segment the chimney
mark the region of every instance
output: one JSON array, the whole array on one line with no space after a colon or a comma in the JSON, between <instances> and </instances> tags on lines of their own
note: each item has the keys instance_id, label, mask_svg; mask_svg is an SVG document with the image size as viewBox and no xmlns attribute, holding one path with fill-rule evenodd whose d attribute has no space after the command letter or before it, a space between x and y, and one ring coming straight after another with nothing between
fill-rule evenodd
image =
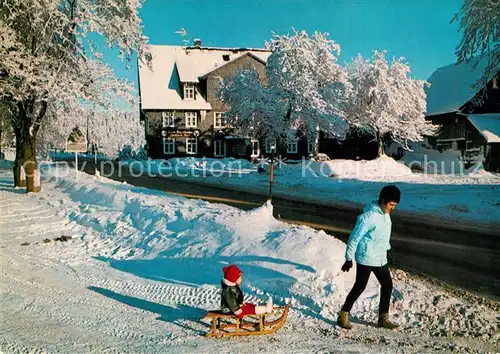
<instances>
[{"instance_id":1,"label":"chimney","mask_svg":"<svg viewBox=\"0 0 500 354\"><path fill-rule=\"evenodd\" d=\"M202 46L202 42L201 39L197 39L199 38L195 39L194 40L194 46L198 48L200 48Z\"/></svg>"}]
</instances>

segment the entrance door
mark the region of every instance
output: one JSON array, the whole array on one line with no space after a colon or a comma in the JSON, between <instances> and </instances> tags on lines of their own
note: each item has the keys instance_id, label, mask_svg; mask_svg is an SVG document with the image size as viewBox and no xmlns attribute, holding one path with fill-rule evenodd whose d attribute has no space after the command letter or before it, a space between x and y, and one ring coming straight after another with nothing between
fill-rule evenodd
<instances>
[{"instance_id":1,"label":"entrance door","mask_svg":"<svg viewBox=\"0 0 500 354\"><path fill-rule=\"evenodd\" d=\"M226 156L226 142L223 140L215 140L214 143L214 156L217 157L222 157Z\"/></svg>"}]
</instances>

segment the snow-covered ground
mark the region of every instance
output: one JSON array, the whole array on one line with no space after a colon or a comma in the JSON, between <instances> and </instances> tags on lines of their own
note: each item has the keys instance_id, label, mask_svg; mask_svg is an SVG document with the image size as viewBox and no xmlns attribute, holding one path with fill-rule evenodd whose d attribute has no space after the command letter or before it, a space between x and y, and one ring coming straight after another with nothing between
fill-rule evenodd
<instances>
[{"instance_id":1,"label":"snow-covered ground","mask_svg":"<svg viewBox=\"0 0 500 354\"><path fill-rule=\"evenodd\" d=\"M360 206L376 198L382 186L389 183L398 185L402 192L402 200L398 206L398 210L426 217L465 222L469 222L496 230L500 225L500 176L487 172L480 168L467 170L454 174L428 173L415 173L407 166L387 156L369 161L337 160L322 162L306 160L296 164L277 164L281 167L276 169L272 195L327 205L339 205ZM172 159L165 161L142 161L126 162L128 168L139 174L159 175L182 178L188 181L261 194L267 196L269 181L268 173L257 173L257 166L245 160L223 159L204 159L188 158L186 159ZM442 156L435 156L435 164L440 166L440 170L450 170L447 166L449 153ZM410 165L412 160L406 160Z\"/></svg>"},{"instance_id":2,"label":"snow-covered ground","mask_svg":"<svg viewBox=\"0 0 500 354\"><path fill-rule=\"evenodd\" d=\"M355 272L341 273L345 244L321 231L276 221L272 216L272 204L248 212L224 205L188 199L82 174L76 177L72 169L63 176L47 164L44 173L43 191L39 194L27 195L11 188L12 172L0 169L0 224L2 232L0 243L0 350L4 352L173 352L269 352L294 353L317 352L383 353L426 352L497 352L500 342L498 309L467 301L420 281L401 271L393 271L395 288L392 301L392 317L403 326L398 333L371 327L377 316L378 286L373 278L353 310L356 326L352 331L340 331L334 324L337 313L354 281ZM272 336L220 340L203 338L209 323L200 320L206 310L218 307L221 270L226 263L237 263L245 272L244 289L250 301L264 300L270 294L278 304L291 303L292 309L284 328ZM52 240L62 236L72 236L67 242Z\"/></svg>"}]
</instances>

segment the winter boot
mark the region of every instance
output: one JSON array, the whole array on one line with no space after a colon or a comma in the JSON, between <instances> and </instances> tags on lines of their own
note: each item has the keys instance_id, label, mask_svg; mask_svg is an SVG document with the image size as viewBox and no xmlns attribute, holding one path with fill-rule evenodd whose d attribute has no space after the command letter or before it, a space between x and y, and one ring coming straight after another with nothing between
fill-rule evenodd
<instances>
[{"instance_id":1,"label":"winter boot","mask_svg":"<svg viewBox=\"0 0 500 354\"><path fill-rule=\"evenodd\" d=\"M267 313L272 313L273 311L273 302L272 297L269 297L266 305L266 309Z\"/></svg>"},{"instance_id":2,"label":"winter boot","mask_svg":"<svg viewBox=\"0 0 500 354\"><path fill-rule=\"evenodd\" d=\"M349 312L341 311L339 315L338 316L337 323L341 328L348 329L352 329L352 325L349 320Z\"/></svg>"},{"instance_id":3,"label":"winter boot","mask_svg":"<svg viewBox=\"0 0 500 354\"><path fill-rule=\"evenodd\" d=\"M379 313L378 326L380 327L392 330L396 329L400 326L396 324L391 322L389 319L389 314L387 313L381 313L380 315Z\"/></svg>"},{"instance_id":4,"label":"winter boot","mask_svg":"<svg viewBox=\"0 0 500 354\"><path fill-rule=\"evenodd\" d=\"M271 297L269 297L266 305L264 307L263 305L259 306L255 306L255 313L259 315L262 314L272 313L273 311L273 301Z\"/></svg>"}]
</instances>

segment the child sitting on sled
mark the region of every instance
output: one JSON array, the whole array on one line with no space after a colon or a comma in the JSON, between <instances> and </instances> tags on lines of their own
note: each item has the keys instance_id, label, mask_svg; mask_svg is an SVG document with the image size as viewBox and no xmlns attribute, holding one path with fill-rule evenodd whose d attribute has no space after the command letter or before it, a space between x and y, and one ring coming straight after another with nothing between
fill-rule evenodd
<instances>
[{"instance_id":1,"label":"child sitting on sled","mask_svg":"<svg viewBox=\"0 0 500 354\"><path fill-rule=\"evenodd\" d=\"M241 271L236 265L230 265L223 268L224 277L221 283L222 288L221 297L221 309L223 313L227 313L231 312L239 318L243 318L246 315L250 315L272 313L273 309L273 304L272 299L270 296L266 305L267 306L260 306L253 304L243 302L244 296L240 286L243 276Z\"/></svg>"}]
</instances>

